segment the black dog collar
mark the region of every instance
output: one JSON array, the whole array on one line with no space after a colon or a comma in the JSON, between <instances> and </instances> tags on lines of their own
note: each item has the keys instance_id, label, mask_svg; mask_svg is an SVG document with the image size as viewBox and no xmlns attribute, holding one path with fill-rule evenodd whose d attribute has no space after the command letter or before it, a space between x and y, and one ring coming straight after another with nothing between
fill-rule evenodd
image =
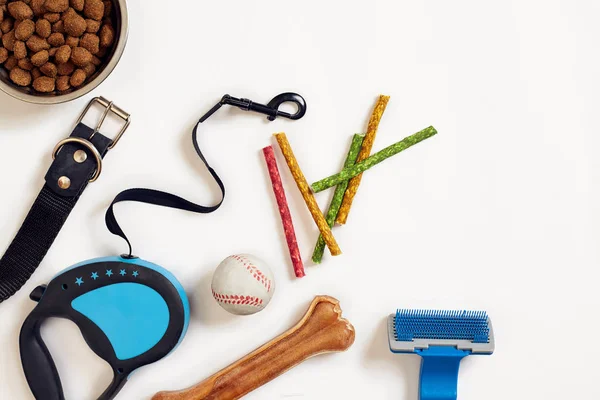
<instances>
[{"instance_id":1,"label":"black dog collar","mask_svg":"<svg viewBox=\"0 0 600 400\"><path fill-rule=\"evenodd\" d=\"M57 144L53 154L54 160L45 177L45 184L13 241L0 261L0 302L6 300L18 291L27 281L42 261L87 185L98 178L102 170L102 159L117 143L130 123L130 115L104 98L99 97L92 100L81 115L71 135ZM106 117L110 113L125 121L122 129L113 140L102 135L99 131ZM101 105L104 111L95 129L86 126L82 121L89 110L95 104Z\"/></svg>"}]
</instances>

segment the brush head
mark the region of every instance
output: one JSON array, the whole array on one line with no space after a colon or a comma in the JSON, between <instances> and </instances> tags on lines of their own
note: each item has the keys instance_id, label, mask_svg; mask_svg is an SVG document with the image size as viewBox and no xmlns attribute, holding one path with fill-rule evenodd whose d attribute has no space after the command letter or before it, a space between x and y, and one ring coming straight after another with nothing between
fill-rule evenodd
<instances>
[{"instance_id":1,"label":"brush head","mask_svg":"<svg viewBox=\"0 0 600 400\"><path fill-rule=\"evenodd\" d=\"M492 354L494 350L494 336L491 321L486 312L480 311L448 310L408 310L404 309L390 315L388 319L388 335L391 352L409 353L435 346L449 346L468 351L474 354Z\"/></svg>"}]
</instances>

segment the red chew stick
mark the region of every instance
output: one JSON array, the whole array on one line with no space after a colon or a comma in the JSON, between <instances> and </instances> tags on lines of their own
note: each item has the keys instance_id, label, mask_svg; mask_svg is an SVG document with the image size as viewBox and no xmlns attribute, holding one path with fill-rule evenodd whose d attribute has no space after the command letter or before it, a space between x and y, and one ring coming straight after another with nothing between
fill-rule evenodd
<instances>
[{"instance_id":1,"label":"red chew stick","mask_svg":"<svg viewBox=\"0 0 600 400\"><path fill-rule=\"evenodd\" d=\"M305 276L304 266L300 255L292 219L289 209L283 185L281 179L274 152L272 145L262 149L268 169L274 193L276 198L287 242L296 277L300 278Z\"/></svg>"}]
</instances>

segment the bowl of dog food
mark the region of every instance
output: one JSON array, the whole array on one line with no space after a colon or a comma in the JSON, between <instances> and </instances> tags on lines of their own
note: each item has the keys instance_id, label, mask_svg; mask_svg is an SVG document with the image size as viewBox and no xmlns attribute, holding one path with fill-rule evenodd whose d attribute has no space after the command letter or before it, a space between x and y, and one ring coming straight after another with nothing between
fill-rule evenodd
<instances>
[{"instance_id":1,"label":"bowl of dog food","mask_svg":"<svg viewBox=\"0 0 600 400\"><path fill-rule=\"evenodd\" d=\"M15 98L26 102L38 104L55 104L67 102L85 95L102 83L111 73L119 62L126 44L128 32L128 14L125 0L0 0L0 90Z\"/></svg>"}]
</instances>

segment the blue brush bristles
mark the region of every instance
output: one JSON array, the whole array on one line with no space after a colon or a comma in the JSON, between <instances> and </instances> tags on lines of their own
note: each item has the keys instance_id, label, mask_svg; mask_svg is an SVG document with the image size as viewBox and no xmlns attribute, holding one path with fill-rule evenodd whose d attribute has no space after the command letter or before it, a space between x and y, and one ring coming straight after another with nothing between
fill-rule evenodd
<instances>
[{"instance_id":1,"label":"blue brush bristles","mask_svg":"<svg viewBox=\"0 0 600 400\"><path fill-rule=\"evenodd\" d=\"M449 310L421 310L399 309L396 313L394 324L396 340L401 341L412 341L415 339L441 339L468 340L474 343L488 343L490 331L487 313L483 311Z\"/></svg>"}]
</instances>

